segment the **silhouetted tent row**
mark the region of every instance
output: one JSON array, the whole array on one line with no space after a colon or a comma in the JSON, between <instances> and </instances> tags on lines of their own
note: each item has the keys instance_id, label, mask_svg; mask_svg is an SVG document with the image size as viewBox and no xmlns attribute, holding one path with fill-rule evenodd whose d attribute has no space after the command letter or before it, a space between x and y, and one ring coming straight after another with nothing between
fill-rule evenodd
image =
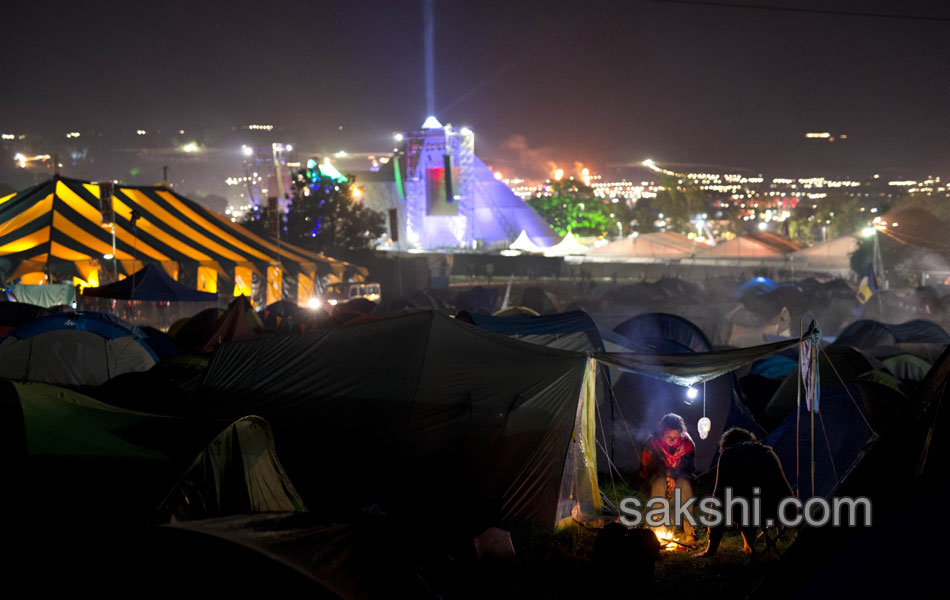
<instances>
[{"instance_id":1,"label":"silhouetted tent row","mask_svg":"<svg viewBox=\"0 0 950 600\"><path fill-rule=\"evenodd\" d=\"M834 343L838 345L847 345L867 349L883 346L896 346L900 344L932 344L942 346L950 344L950 335L938 324L928 320L917 319L900 324L890 324L867 319L861 319L853 322L838 334Z\"/></svg>"},{"instance_id":2,"label":"silhouetted tent row","mask_svg":"<svg viewBox=\"0 0 950 600\"><path fill-rule=\"evenodd\" d=\"M366 269L258 235L164 186L115 186L112 198L115 221L115 263L102 257L113 254L113 238L110 227L103 227L99 185L56 176L49 181L0 199L0 268L5 282L35 273L48 273L60 277L74 277L93 287L111 275L113 268L127 275L139 270L145 263L159 264L171 278L199 291L252 296L256 280L268 304L284 298L303 304L313 295L315 278L325 276L331 283L366 276Z\"/></svg>"},{"instance_id":3,"label":"silhouetted tent row","mask_svg":"<svg viewBox=\"0 0 950 600\"><path fill-rule=\"evenodd\" d=\"M298 492L315 511L380 504L386 511L416 513L423 504L433 520L441 510L453 510L458 527L509 521L534 521L551 527L570 517L577 504L583 513L598 512L600 498L595 476L601 415L596 403L598 366L589 353L558 350L492 333L432 311L394 316L349 327L221 344L214 354L196 405L196 416L225 420L253 412L272 424L280 457ZM792 344L796 341L743 350L740 354L704 353L642 357L651 378L663 379L666 365L679 360L679 375L700 383ZM628 368L638 362L627 353L593 353L599 359ZM433 495L465 499L465 507L439 507L430 502ZM334 481L332 492L327 493L326 481Z\"/></svg>"}]
</instances>

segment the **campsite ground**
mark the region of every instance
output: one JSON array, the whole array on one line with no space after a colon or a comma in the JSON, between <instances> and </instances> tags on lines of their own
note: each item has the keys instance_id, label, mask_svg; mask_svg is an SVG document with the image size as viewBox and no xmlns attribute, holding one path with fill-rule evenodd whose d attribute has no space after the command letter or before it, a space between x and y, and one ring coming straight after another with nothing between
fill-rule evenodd
<instances>
[{"instance_id":1,"label":"campsite ground","mask_svg":"<svg viewBox=\"0 0 950 600\"><path fill-rule=\"evenodd\" d=\"M621 570L604 570L591 562L591 555L597 531L584 529L555 534L538 528L513 529L512 536L517 554L513 559L483 559L474 564L458 565L453 571L452 582L444 597L535 599L576 598L607 591L614 597L628 597L683 600L689 598L745 598L777 562L777 558L752 560L741 552L742 541L738 534L727 534L715 559L696 558L692 552L677 552L663 551L656 565L652 584ZM788 546L788 540L779 543L781 551ZM705 548L705 539L700 539L701 546Z\"/></svg>"},{"instance_id":2,"label":"campsite ground","mask_svg":"<svg viewBox=\"0 0 950 600\"><path fill-rule=\"evenodd\" d=\"M603 597L628 597L683 600L696 597L711 598L742 598L748 595L778 561L777 556L751 558L741 552L742 540L738 533L727 532L714 559L696 558L696 552L663 551L655 565L653 582L649 584L633 572L606 568L591 561L598 530L578 527L557 533L539 526L525 525L511 530L516 556L510 559L484 559L474 562L461 562L449 568L445 598L504 598L533 599L578 598L596 592ZM602 488L613 502L628 496L642 496L622 481L601 481ZM790 545L793 535L787 534L777 543L780 554ZM706 540L704 532L696 543L699 549L705 548ZM759 539L755 549L762 550L763 542Z\"/></svg>"}]
</instances>

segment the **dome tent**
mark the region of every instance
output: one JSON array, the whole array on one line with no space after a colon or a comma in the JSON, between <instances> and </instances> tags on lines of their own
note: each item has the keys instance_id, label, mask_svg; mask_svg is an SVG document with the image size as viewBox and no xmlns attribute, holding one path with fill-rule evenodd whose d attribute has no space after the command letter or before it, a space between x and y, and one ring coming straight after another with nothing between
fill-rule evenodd
<instances>
[{"instance_id":1,"label":"dome tent","mask_svg":"<svg viewBox=\"0 0 950 600\"><path fill-rule=\"evenodd\" d=\"M158 357L146 341L146 335L135 326L104 313L76 312L50 315L13 329L0 342L0 376L15 380L41 382L74 387L101 384L115 376L127 372L148 370L158 361Z\"/></svg>"}]
</instances>

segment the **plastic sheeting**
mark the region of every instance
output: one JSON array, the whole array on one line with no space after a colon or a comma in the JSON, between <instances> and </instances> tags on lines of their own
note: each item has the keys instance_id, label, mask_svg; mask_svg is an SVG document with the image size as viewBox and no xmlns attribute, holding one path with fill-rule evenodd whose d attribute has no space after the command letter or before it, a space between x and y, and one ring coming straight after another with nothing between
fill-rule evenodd
<instances>
[{"instance_id":1,"label":"plastic sheeting","mask_svg":"<svg viewBox=\"0 0 950 600\"><path fill-rule=\"evenodd\" d=\"M14 284L12 287L13 292L18 301L45 307L61 306L63 305L68 306L76 300L75 289L71 284L31 285Z\"/></svg>"},{"instance_id":2,"label":"plastic sheeting","mask_svg":"<svg viewBox=\"0 0 950 600\"><path fill-rule=\"evenodd\" d=\"M595 357L602 362L625 371L644 375L683 386L689 386L708 381L755 361L798 344L798 339L750 347L714 352L684 354L654 355L623 353L595 353Z\"/></svg>"}]
</instances>

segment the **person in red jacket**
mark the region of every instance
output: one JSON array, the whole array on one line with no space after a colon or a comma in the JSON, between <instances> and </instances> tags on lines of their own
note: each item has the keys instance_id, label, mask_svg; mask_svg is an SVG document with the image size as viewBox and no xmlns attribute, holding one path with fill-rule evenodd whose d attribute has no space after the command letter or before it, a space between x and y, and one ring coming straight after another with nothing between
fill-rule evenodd
<instances>
[{"instance_id":1,"label":"person in red jacket","mask_svg":"<svg viewBox=\"0 0 950 600\"><path fill-rule=\"evenodd\" d=\"M670 413L662 417L657 432L644 444L641 460L640 476L649 498L658 497L672 498L675 489L679 487L683 503L693 496L692 481L695 471L695 444L687 432L685 423L681 416L674 413ZM695 543L695 528L686 520L683 525L687 543Z\"/></svg>"}]
</instances>

